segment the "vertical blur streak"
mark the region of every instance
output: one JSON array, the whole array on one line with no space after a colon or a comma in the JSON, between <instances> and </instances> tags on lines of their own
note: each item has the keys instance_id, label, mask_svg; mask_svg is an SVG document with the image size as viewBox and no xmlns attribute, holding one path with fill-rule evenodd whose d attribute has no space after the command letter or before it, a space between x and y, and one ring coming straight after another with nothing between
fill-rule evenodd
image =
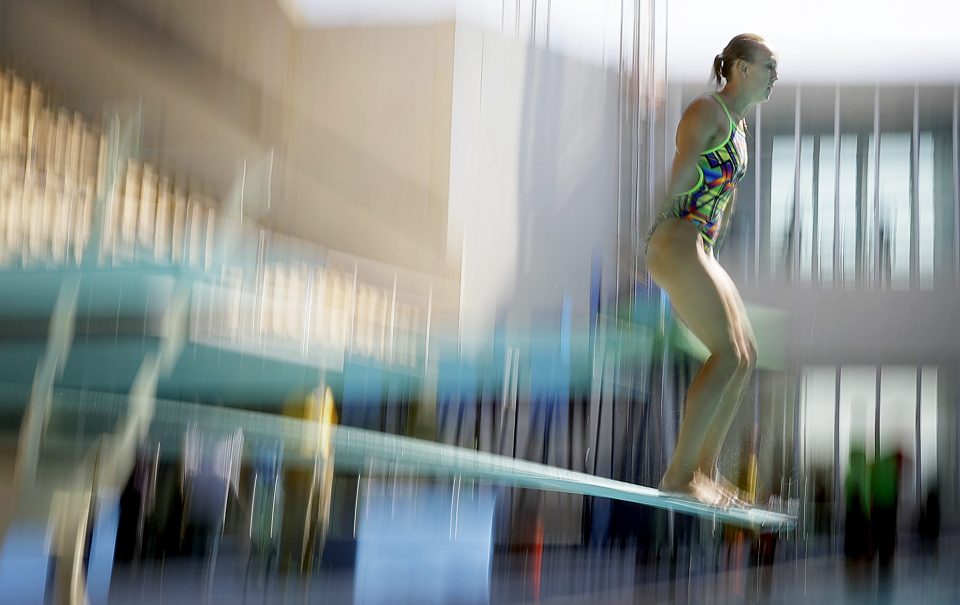
<instances>
[{"instance_id":1,"label":"vertical blur streak","mask_svg":"<svg viewBox=\"0 0 960 605\"><path fill-rule=\"evenodd\" d=\"M791 245L788 251L788 278L799 283L801 276L800 272L802 245L802 237L801 216L802 210L801 187L801 103L802 89L799 83L796 87L794 106L794 149L793 156L794 162L793 189L792 196Z\"/></svg>"},{"instance_id":2,"label":"vertical blur streak","mask_svg":"<svg viewBox=\"0 0 960 605\"><path fill-rule=\"evenodd\" d=\"M841 397L841 367L837 365L835 373L834 410L835 408L833 439L833 473L832 484L834 496L833 501L833 512L832 535L835 539L839 535L841 526L842 501L839 496L841 481L840 441ZM834 552L836 552L836 540L834 540Z\"/></svg>"},{"instance_id":3,"label":"vertical blur streak","mask_svg":"<svg viewBox=\"0 0 960 605\"><path fill-rule=\"evenodd\" d=\"M924 436L922 433L922 413L924 408L923 389L923 366L919 365L916 368L916 409L914 433L915 437L915 464L914 468L915 482L915 496L916 510L920 511L923 504L924 497L923 488L923 471L924 465L928 462L923 459L924 446L923 448ZM934 435L928 435L927 438L934 438Z\"/></svg>"},{"instance_id":4,"label":"vertical blur streak","mask_svg":"<svg viewBox=\"0 0 960 605\"><path fill-rule=\"evenodd\" d=\"M865 248L859 264L864 266L860 274L863 278L857 282L859 287L867 287L882 288L881 238L880 236L881 222L880 154L881 150L880 115L880 88L878 84L874 89L873 120L873 166L871 167L873 176L873 222L865 221L867 227L872 227L872 231L865 234L873 242L872 257L867 257Z\"/></svg>"},{"instance_id":5,"label":"vertical blur streak","mask_svg":"<svg viewBox=\"0 0 960 605\"><path fill-rule=\"evenodd\" d=\"M762 105L758 103L755 107L755 134L753 155L755 159L753 167L754 175L754 211L753 252L753 286L759 285L761 273L761 237L762 213L761 209L762 175L763 157L761 147L762 135Z\"/></svg>"},{"instance_id":6,"label":"vertical blur streak","mask_svg":"<svg viewBox=\"0 0 960 605\"><path fill-rule=\"evenodd\" d=\"M881 426L882 398L883 372L883 366L878 366L875 373L874 396L875 405L873 422L874 434L874 445L873 460L879 460L881 453Z\"/></svg>"},{"instance_id":7,"label":"vertical blur streak","mask_svg":"<svg viewBox=\"0 0 960 605\"><path fill-rule=\"evenodd\" d=\"M910 276L909 281L911 289L916 289L919 282L920 273L919 250L920 245L919 238L920 210L920 164L919 160L920 138L919 116L920 90L918 83L914 88L912 114L912 126L910 168L910 215L909 264Z\"/></svg>"},{"instance_id":8,"label":"vertical blur streak","mask_svg":"<svg viewBox=\"0 0 960 605\"><path fill-rule=\"evenodd\" d=\"M838 288L842 283L842 272L838 269L842 266L841 227L840 213L841 203L840 189L841 185L841 144L840 121L840 87L835 87L833 115L834 133L834 185L833 190L834 194L833 239L832 270L833 288Z\"/></svg>"},{"instance_id":9,"label":"vertical blur streak","mask_svg":"<svg viewBox=\"0 0 960 605\"><path fill-rule=\"evenodd\" d=\"M954 85L951 126L952 138L953 182L954 234L953 263L954 269L954 284L960 285L960 85Z\"/></svg>"}]
</instances>

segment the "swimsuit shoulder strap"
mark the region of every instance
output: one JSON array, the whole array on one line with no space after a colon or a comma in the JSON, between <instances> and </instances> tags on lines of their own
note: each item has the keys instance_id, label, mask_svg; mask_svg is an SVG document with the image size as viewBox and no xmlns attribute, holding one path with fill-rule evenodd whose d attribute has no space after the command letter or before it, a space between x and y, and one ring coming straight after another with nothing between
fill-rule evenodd
<instances>
[{"instance_id":1,"label":"swimsuit shoulder strap","mask_svg":"<svg viewBox=\"0 0 960 605\"><path fill-rule=\"evenodd\" d=\"M711 96L716 99L721 106L729 120L732 125L736 128L736 123L734 122L728 109L725 103L718 93L714 92Z\"/></svg>"}]
</instances>

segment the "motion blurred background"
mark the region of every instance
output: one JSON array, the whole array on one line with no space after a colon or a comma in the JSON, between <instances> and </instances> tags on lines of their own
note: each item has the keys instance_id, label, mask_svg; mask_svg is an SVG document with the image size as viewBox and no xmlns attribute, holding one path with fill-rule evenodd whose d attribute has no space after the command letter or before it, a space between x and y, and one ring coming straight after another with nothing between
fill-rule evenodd
<instances>
[{"instance_id":1,"label":"motion blurred background","mask_svg":"<svg viewBox=\"0 0 960 605\"><path fill-rule=\"evenodd\" d=\"M759 1L615 0L1 0L0 22L0 603L370 603L954 602L958 601L960 311L960 7L945 0L780 3ZM779 54L780 78L770 100L747 116L751 161L721 260L741 290L758 336L761 359L718 468L754 504L798 516L796 529L746 528L630 502L622 483L609 498L590 495L592 477L655 487L672 451L686 387L704 351L670 316L668 299L645 277L643 246L672 162L676 124L689 101L708 90L711 62L732 36L746 31L762 34Z\"/></svg>"}]
</instances>

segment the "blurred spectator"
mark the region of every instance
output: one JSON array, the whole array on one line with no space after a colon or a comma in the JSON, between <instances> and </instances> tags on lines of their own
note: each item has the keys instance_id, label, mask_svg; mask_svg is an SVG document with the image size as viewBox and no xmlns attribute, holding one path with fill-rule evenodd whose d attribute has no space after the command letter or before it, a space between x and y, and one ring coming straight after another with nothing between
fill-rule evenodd
<instances>
[{"instance_id":1,"label":"blurred spectator","mask_svg":"<svg viewBox=\"0 0 960 605\"><path fill-rule=\"evenodd\" d=\"M898 450L880 457L871 468L870 486L871 504L871 522L873 542L882 569L891 563L895 552L897 537L897 525L899 494L899 485L903 464L903 454Z\"/></svg>"},{"instance_id":2,"label":"blurred spectator","mask_svg":"<svg viewBox=\"0 0 960 605\"><path fill-rule=\"evenodd\" d=\"M851 444L848 469L844 487L845 501L844 553L850 563L866 560L871 555L870 524L871 515L870 504L870 479L865 450L862 444Z\"/></svg>"}]
</instances>

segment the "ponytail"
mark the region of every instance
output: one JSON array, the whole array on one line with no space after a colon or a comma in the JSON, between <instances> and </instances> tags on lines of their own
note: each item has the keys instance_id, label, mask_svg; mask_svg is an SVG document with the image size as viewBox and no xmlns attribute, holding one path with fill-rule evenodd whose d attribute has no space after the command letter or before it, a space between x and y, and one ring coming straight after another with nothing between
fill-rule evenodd
<instances>
[{"instance_id":1,"label":"ponytail","mask_svg":"<svg viewBox=\"0 0 960 605\"><path fill-rule=\"evenodd\" d=\"M711 79L715 79L716 85L719 88L721 85L723 74L723 57L719 54L714 57L712 72L713 71Z\"/></svg>"}]
</instances>

